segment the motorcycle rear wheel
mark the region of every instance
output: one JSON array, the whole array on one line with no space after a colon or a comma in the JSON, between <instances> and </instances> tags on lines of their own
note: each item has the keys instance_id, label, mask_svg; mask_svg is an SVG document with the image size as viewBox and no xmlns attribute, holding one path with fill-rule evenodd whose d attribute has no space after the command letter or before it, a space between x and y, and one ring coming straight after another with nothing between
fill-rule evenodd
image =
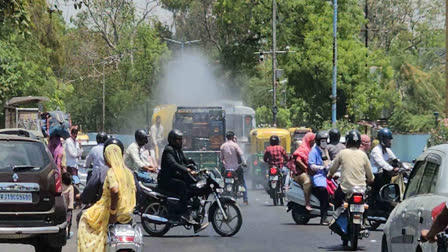
<instances>
[{"instance_id":1,"label":"motorcycle rear wheel","mask_svg":"<svg viewBox=\"0 0 448 252\"><path fill-rule=\"evenodd\" d=\"M352 251L356 251L358 247L358 238L360 231L360 225L358 224L352 224L350 230L350 250Z\"/></svg>"},{"instance_id":2,"label":"motorcycle rear wheel","mask_svg":"<svg viewBox=\"0 0 448 252\"><path fill-rule=\"evenodd\" d=\"M273 205L276 206L278 205L278 199L279 201L278 197L278 193L274 190L272 194L273 194Z\"/></svg>"},{"instance_id":3,"label":"motorcycle rear wheel","mask_svg":"<svg viewBox=\"0 0 448 252\"><path fill-rule=\"evenodd\" d=\"M159 237L163 236L164 235L170 230L171 226L170 224L162 224L162 225L151 223L148 221L142 218L141 223L143 228L150 236ZM153 202L147 206L144 212L146 214L154 215L162 217L167 218L168 212L168 211L165 205L163 205L159 202Z\"/></svg>"},{"instance_id":4,"label":"motorcycle rear wheel","mask_svg":"<svg viewBox=\"0 0 448 252\"><path fill-rule=\"evenodd\" d=\"M226 214L228 218L227 220L224 220L224 217L219 207L215 207L211 213L210 213L212 218L211 222L214 229L220 236L226 237L230 237L236 234L240 229L242 225L242 220L243 222L241 211L238 205L232 202L222 202L222 207ZM228 231L223 229L224 225L230 228ZM232 225L230 224L235 223Z\"/></svg>"}]
</instances>

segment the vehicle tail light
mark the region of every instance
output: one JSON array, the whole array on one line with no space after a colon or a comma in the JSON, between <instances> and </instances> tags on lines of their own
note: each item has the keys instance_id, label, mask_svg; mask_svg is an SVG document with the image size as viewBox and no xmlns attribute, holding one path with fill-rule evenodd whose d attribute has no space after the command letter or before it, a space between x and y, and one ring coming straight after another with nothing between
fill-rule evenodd
<instances>
[{"instance_id":1,"label":"vehicle tail light","mask_svg":"<svg viewBox=\"0 0 448 252\"><path fill-rule=\"evenodd\" d=\"M274 174L272 175L277 174L277 168L276 167L272 167L271 169L270 167L270 174Z\"/></svg>"},{"instance_id":2,"label":"vehicle tail light","mask_svg":"<svg viewBox=\"0 0 448 252\"><path fill-rule=\"evenodd\" d=\"M228 178L231 178L232 177L232 173L230 172L228 172L227 175Z\"/></svg>"},{"instance_id":3,"label":"vehicle tail light","mask_svg":"<svg viewBox=\"0 0 448 252\"><path fill-rule=\"evenodd\" d=\"M62 192L62 181L61 174L59 169L56 169L54 174L55 184L55 191L56 195L60 195Z\"/></svg>"},{"instance_id":4,"label":"vehicle tail light","mask_svg":"<svg viewBox=\"0 0 448 252\"><path fill-rule=\"evenodd\" d=\"M355 195L353 198L353 202L356 203L362 203L362 199L364 198L360 195Z\"/></svg>"},{"instance_id":5,"label":"vehicle tail light","mask_svg":"<svg viewBox=\"0 0 448 252\"><path fill-rule=\"evenodd\" d=\"M255 167L258 163L258 161L256 159L254 162Z\"/></svg>"},{"instance_id":6,"label":"vehicle tail light","mask_svg":"<svg viewBox=\"0 0 448 252\"><path fill-rule=\"evenodd\" d=\"M117 239L118 241L123 242L133 242L134 240L134 236L118 236Z\"/></svg>"}]
</instances>

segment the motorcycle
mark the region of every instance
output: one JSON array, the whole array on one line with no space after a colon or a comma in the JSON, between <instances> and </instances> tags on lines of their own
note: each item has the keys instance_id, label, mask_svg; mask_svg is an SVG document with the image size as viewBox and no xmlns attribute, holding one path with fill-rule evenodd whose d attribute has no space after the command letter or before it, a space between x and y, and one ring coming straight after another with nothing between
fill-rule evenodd
<instances>
[{"instance_id":1,"label":"motorcycle","mask_svg":"<svg viewBox=\"0 0 448 252\"><path fill-rule=\"evenodd\" d=\"M343 205L336 210L329 228L336 233L341 236L342 241L344 246L350 244L349 248L353 251L357 250L358 246L358 240L369 236L369 232L364 229L365 210L369 207L365 204L366 200L366 187L354 187L351 193L348 194L346 198L348 199Z\"/></svg>"},{"instance_id":2,"label":"motorcycle","mask_svg":"<svg viewBox=\"0 0 448 252\"><path fill-rule=\"evenodd\" d=\"M240 230L243 221L241 211L235 200L229 197L221 196L224 190L214 177L212 172L205 170L200 170L197 175L198 181L194 186L198 189L202 189L206 192L204 197L193 197L189 202L187 211L191 211L192 218L198 223L194 228L195 233L199 232L206 228L211 221L214 230L220 235L226 237L233 236ZM191 229L192 225L182 220L175 212L179 208L180 200L177 198L166 196L169 195L159 188L153 190L149 188L144 188L145 192L152 198L150 203L141 215L142 219L142 224L145 231L152 236L160 237L166 234L172 228L178 226L184 226L187 230ZM210 194L214 196L214 201L207 200Z\"/></svg>"},{"instance_id":3,"label":"motorcycle","mask_svg":"<svg viewBox=\"0 0 448 252\"><path fill-rule=\"evenodd\" d=\"M283 175L281 170L275 166L271 166L268 170L267 178L268 180L267 187L267 191L273 201L273 205L275 206L284 204L284 190L283 186L284 184L283 179Z\"/></svg>"},{"instance_id":4,"label":"motorcycle","mask_svg":"<svg viewBox=\"0 0 448 252\"><path fill-rule=\"evenodd\" d=\"M245 191L245 189L237 175L236 171L232 170L225 170L224 173L224 186L225 190L224 191L224 195L229 196L235 199L242 198Z\"/></svg>"},{"instance_id":5,"label":"motorcycle","mask_svg":"<svg viewBox=\"0 0 448 252\"><path fill-rule=\"evenodd\" d=\"M118 223L114 224L110 224L108 227L108 233L106 243L106 252L144 252L143 233L140 224L136 223L133 217L131 222L127 224L122 224Z\"/></svg>"},{"instance_id":6,"label":"motorcycle","mask_svg":"<svg viewBox=\"0 0 448 252\"><path fill-rule=\"evenodd\" d=\"M290 189L286 193L286 197L288 200L287 208L287 212L291 211L292 217L296 224L303 225L308 223L311 218L319 217L321 216L320 207L320 203L319 199L315 196L311 194L310 201L312 210L308 211L305 207L306 206L303 188L296 182L292 180ZM330 216L334 213L334 208L331 204L328 211L327 210L327 215ZM332 201L330 198L330 202Z\"/></svg>"}]
</instances>

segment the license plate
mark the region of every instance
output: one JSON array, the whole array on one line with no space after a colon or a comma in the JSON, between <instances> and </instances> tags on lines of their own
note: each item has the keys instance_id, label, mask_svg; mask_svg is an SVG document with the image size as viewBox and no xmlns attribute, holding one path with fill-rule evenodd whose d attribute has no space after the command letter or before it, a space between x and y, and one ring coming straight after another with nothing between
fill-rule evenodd
<instances>
[{"instance_id":1,"label":"license plate","mask_svg":"<svg viewBox=\"0 0 448 252\"><path fill-rule=\"evenodd\" d=\"M269 180L278 180L278 176L270 176Z\"/></svg>"},{"instance_id":2,"label":"license plate","mask_svg":"<svg viewBox=\"0 0 448 252\"><path fill-rule=\"evenodd\" d=\"M0 193L0 203L32 203L32 193Z\"/></svg>"},{"instance_id":3,"label":"license plate","mask_svg":"<svg viewBox=\"0 0 448 252\"><path fill-rule=\"evenodd\" d=\"M364 205L359 205L351 204L350 207L350 212L358 212L363 213L364 211Z\"/></svg>"},{"instance_id":4,"label":"license plate","mask_svg":"<svg viewBox=\"0 0 448 252\"><path fill-rule=\"evenodd\" d=\"M234 179L232 178L226 178L225 181L225 183L234 183Z\"/></svg>"}]
</instances>

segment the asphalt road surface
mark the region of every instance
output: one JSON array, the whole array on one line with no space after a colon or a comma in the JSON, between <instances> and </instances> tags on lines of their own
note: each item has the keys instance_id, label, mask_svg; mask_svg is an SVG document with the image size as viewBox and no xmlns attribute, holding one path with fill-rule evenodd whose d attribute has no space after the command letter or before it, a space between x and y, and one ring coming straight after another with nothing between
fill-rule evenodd
<instances>
[{"instance_id":1,"label":"asphalt road surface","mask_svg":"<svg viewBox=\"0 0 448 252\"><path fill-rule=\"evenodd\" d=\"M169 231L164 237L158 238L145 236L145 251L172 252L172 251L195 252L236 251L243 251L247 252L254 251L310 251L344 251L349 250L343 247L340 238L335 234L331 234L329 228L318 224L319 218L312 219L308 225L296 225L293 220L290 213L286 213L286 206L280 206L274 207L268 195L262 190L249 191L249 206L244 205L240 202L243 215L243 224L241 230L233 237L227 238L219 236L213 229L211 225L206 229L196 235L192 230L187 230L182 227L176 227ZM359 251L380 251L381 231L381 225L379 230L370 233L370 237L359 241ZM33 246L23 245L0 244L0 251L22 252L23 251L34 251ZM76 251L76 236L69 240L63 251L68 252ZM71 229L76 232L76 226Z\"/></svg>"}]
</instances>

